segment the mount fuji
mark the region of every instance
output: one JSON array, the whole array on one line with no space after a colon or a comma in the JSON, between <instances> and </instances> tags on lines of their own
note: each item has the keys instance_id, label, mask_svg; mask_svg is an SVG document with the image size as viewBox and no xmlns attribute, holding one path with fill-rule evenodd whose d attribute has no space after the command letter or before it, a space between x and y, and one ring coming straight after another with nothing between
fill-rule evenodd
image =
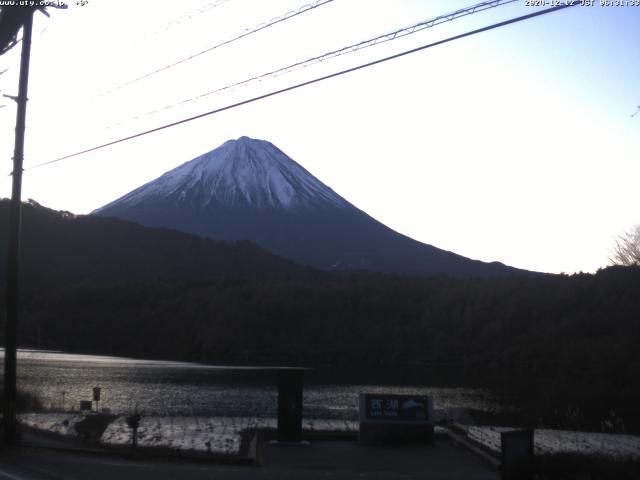
<instances>
[{"instance_id":1,"label":"mount fuji","mask_svg":"<svg viewBox=\"0 0 640 480\"><path fill-rule=\"evenodd\" d=\"M236 140L229 140L217 148L174 169L118 199L94 211L93 215L118 217L148 226L171 228L219 240L250 240L272 252L300 263L331 270L362 269L424 276L442 274L458 277L480 277L506 275L525 272L497 262L489 263L473 260L414 240L392 230L352 205L269 142L242 137Z\"/></svg>"}]
</instances>

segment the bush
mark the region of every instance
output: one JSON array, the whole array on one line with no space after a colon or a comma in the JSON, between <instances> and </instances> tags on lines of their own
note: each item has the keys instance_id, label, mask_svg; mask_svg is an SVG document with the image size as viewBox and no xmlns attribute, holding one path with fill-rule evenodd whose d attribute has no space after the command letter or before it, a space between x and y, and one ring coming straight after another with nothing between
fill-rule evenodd
<instances>
[{"instance_id":1,"label":"bush","mask_svg":"<svg viewBox=\"0 0 640 480\"><path fill-rule=\"evenodd\" d=\"M19 413L28 412L39 411L43 409L43 405L39 398L32 394L18 390L16 397L16 411ZM0 404L4 403L4 392L0 390Z\"/></svg>"}]
</instances>

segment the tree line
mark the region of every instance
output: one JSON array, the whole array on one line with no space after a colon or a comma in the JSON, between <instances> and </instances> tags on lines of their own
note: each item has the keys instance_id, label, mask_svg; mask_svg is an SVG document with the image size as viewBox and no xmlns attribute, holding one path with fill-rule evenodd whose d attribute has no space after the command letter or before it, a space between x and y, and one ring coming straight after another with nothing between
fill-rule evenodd
<instances>
[{"instance_id":1,"label":"tree line","mask_svg":"<svg viewBox=\"0 0 640 480\"><path fill-rule=\"evenodd\" d=\"M314 278L269 280L230 278L201 282L138 282L104 286L80 285L33 291L24 297L20 345L69 351L228 364L306 365L317 370L317 381L332 383L400 383L489 387L507 396L531 414L557 424L568 409L580 409L588 427L594 428L613 411L626 422L627 429L640 429L637 407L640 397L640 359L636 353L640 338L640 267L610 267L594 274L504 278L481 280L457 280L444 277L424 279L367 273L320 276Z\"/></svg>"},{"instance_id":2,"label":"tree line","mask_svg":"<svg viewBox=\"0 0 640 480\"><path fill-rule=\"evenodd\" d=\"M332 383L402 383L489 387L511 399L533 420L558 424L568 419L566 413L580 411L586 426L596 429L604 418L623 418L627 429L639 430L640 378L640 266L610 267L593 274L516 276L486 279L436 277L424 278L362 272L330 273L296 265L247 242L233 243L217 242L166 229L152 229L114 219L76 216L67 212L56 212L31 203L24 206L20 346L80 352L230 364L271 364L308 366L317 369L312 381ZM0 272L6 257L6 237L0 234ZM6 221L7 203L0 200L0 222Z\"/></svg>"}]
</instances>

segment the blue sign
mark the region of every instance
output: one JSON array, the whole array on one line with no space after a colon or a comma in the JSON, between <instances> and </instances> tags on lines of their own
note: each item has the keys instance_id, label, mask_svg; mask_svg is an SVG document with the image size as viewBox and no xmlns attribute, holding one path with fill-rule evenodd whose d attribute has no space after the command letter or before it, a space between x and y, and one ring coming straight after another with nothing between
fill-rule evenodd
<instances>
[{"instance_id":1,"label":"blue sign","mask_svg":"<svg viewBox=\"0 0 640 480\"><path fill-rule=\"evenodd\" d=\"M364 394L364 412L362 412L366 420L399 421L432 421L432 401L430 397L426 396L422 396L383 394Z\"/></svg>"}]
</instances>

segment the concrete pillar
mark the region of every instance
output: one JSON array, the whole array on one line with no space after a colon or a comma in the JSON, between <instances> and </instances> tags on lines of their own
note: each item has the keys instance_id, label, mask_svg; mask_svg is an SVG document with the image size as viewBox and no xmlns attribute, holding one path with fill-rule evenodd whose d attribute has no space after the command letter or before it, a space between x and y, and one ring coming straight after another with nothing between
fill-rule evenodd
<instances>
[{"instance_id":1,"label":"concrete pillar","mask_svg":"<svg viewBox=\"0 0 640 480\"><path fill-rule=\"evenodd\" d=\"M532 478L533 472L534 446L534 435L532 429L501 432L501 442L502 464L501 470L503 480L527 480Z\"/></svg>"},{"instance_id":2,"label":"concrete pillar","mask_svg":"<svg viewBox=\"0 0 640 480\"><path fill-rule=\"evenodd\" d=\"M278 425L277 438L279 442L301 442L302 438L302 414L303 370L286 369L278 372Z\"/></svg>"}]
</instances>

